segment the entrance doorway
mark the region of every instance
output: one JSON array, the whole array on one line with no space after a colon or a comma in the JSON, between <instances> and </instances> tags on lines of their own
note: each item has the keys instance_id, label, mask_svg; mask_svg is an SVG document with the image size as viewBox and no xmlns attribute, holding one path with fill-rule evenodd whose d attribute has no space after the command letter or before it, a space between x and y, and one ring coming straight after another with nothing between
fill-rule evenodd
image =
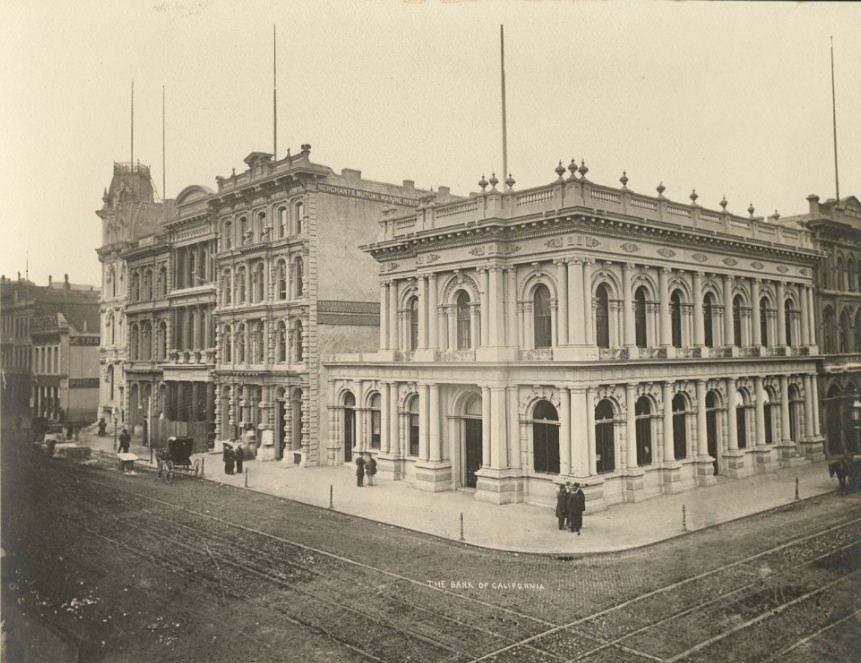
<instances>
[{"instance_id":1,"label":"entrance doorway","mask_svg":"<svg viewBox=\"0 0 861 663\"><path fill-rule=\"evenodd\" d=\"M706 396L706 414L707 450L709 455L714 458L713 465L713 474L717 475L719 471L718 464L718 454L717 441L718 437L717 418L717 400L714 392L709 392Z\"/></svg>"},{"instance_id":2,"label":"entrance doorway","mask_svg":"<svg viewBox=\"0 0 861 663\"><path fill-rule=\"evenodd\" d=\"M481 468L482 462L482 421L479 419L464 419L465 459L465 486L475 488L477 484L476 471Z\"/></svg>"}]
</instances>

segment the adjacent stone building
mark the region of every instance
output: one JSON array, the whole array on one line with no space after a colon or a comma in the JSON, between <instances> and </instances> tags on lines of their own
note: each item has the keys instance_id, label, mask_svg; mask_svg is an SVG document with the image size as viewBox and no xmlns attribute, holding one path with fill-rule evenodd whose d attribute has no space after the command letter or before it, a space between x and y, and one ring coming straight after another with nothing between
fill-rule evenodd
<instances>
[{"instance_id":1,"label":"adjacent stone building","mask_svg":"<svg viewBox=\"0 0 861 663\"><path fill-rule=\"evenodd\" d=\"M573 160L567 171L560 163L554 183L517 192L510 177L500 190L496 178L480 181L481 193L449 203L423 205L409 214L385 213L378 240L362 248L379 262L380 335L377 353L335 356L326 362L330 407L328 444L330 462L346 461L358 449L375 455L383 474L429 490L475 489L475 498L496 502L552 503L557 482L575 479L585 484L590 509L713 483L716 475L740 477L813 458L822 446L818 417L814 277L821 254L805 226L732 213L700 207L695 191L685 205L666 198L661 184L655 197L632 192L623 174L621 189L595 184Z\"/></svg>"},{"instance_id":2,"label":"adjacent stone building","mask_svg":"<svg viewBox=\"0 0 861 663\"><path fill-rule=\"evenodd\" d=\"M822 203L817 195L807 197L809 208L807 214L781 219L781 223L792 225L801 224L813 233L818 245L826 255L816 271L816 326L821 354L820 377L820 389L828 452L832 455L861 452L858 428L853 424L851 410L856 401L861 408L861 279L861 203L854 195L840 200L830 199Z\"/></svg>"},{"instance_id":3,"label":"adjacent stone building","mask_svg":"<svg viewBox=\"0 0 861 663\"><path fill-rule=\"evenodd\" d=\"M354 247L376 238L378 217L386 210L403 214L415 209L423 199L451 200L445 187L434 193L417 189L411 180L396 186L364 179L359 171L344 168L339 174L310 160L310 145L303 145L300 153L274 161L271 154L254 152L245 159L247 171L216 178L216 190L196 185L186 187L174 201L156 202L146 166L115 164L113 181L100 215L104 221L104 245L99 249L104 275L103 319L106 342L102 345L102 410L154 437L157 444L170 434L194 436L201 448L241 436L258 448L257 458L312 465L327 461L327 450L318 444L326 436L318 420L327 407L320 395L319 357L321 353L376 348L378 319L376 261Z\"/></svg>"},{"instance_id":4,"label":"adjacent stone building","mask_svg":"<svg viewBox=\"0 0 861 663\"><path fill-rule=\"evenodd\" d=\"M48 286L40 286L26 279L10 280L3 277L0 281L0 307L2 311L2 324L3 416L37 417L68 425L73 430L94 422L97 418L99 379L97 358L99 345L99 292L94 286L71 284L66 274L63 282L53 282L50 276Z\"/></svg>"}]
</instances>

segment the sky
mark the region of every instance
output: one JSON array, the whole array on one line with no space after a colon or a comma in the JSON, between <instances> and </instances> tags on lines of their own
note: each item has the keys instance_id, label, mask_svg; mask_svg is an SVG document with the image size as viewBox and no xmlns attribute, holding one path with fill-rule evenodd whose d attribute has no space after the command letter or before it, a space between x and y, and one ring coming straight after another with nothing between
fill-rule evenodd
<instances>
[{"instance_id":1,"label":"sky","mask_svg":"<svg viewBox=\"0 0 861 663\"><path fill-rule=\"evenodd\" d=\"M312 161L335 169L356 168L368 179L397 183L410 178L420 187L450 186L455 195L477 191L480 176L502 171L499 26L504 24L509 168L519 189L551 183L557 163L585 159L592 181L616 187L624 170L634 191L651 195L662 181L669 199L685 202L695 187L700 205L714 210L725 195L731 212L744 215L752 202L758 216L807 212L806 196L814 192L824 199L835 196L830 53L830 37L834 44L840 196L861 195L861 3L633 2L478 0L463 2L371 0L103 0L0 0L0 271L10 278L26 272L39 284L68 275L73 283L100 284L100 220L95 213L112 175L112 163L131 159L131 84L134 80L134 158L150 165L156 188L170 199L192 183L215 188L215 177L245 170L243 160L251 151L273 151L273 24L277 30L278 158L310 142ZM165 171L162 167L162 86L165 90Z\"/></svg>"}]
</instances>

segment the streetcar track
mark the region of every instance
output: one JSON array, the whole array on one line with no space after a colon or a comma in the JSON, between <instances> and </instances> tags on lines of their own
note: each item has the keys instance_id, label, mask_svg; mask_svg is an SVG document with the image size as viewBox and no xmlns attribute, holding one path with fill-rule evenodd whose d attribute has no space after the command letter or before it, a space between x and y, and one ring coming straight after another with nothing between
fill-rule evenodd
<instances>
[{"instance_id":1,"label":"streetcar track","mask_svg":"<svg viewBox=\"0 0 861 663\"><path fill-rule=\"evenodd\" d=\"M861 608L846 615L840 619L821 628L773 655L767 660L772 660L781 658L795 649L820 636L850 619L861 617Z\"/></svg>"},{"instance_id":2,"label":"streetcar track","mask_svg":"<svg viewBox=\"0 0 861 663\"><path fill-rule=\"evenodd\" d=\"M155 497L105 483L81 472L89 485L99 486L146 501L184 511L189 514L218 523L227 528L251 533L264 538L324 556L342 563L387 576L417 586L508 613L522 619L552 627L538 634L517 641L473 660L480 661L526 646L547 656L562 658L530 644L540 638L579 625L589 620L618 611L662 594L790 548L830 533L857 525L861 518L849 519L810 534L797 537L762 551L667 585L566 624L558 625L480 599L446 590L385 569L251 527L192 509L179 506ZM756 584L748 583L704 604L680 611L671 616L628 633L570 660L579 660L594 653L614 647L638 656L654 660L661 660L625 645L621 641L649 629L735 594ZM758 623L777 613L781 613L841 581L836 580L757 616L734 628L706 640L670 659L674 661L718 642L732 633ZM784 649L781 653L789 652L861 612L856 612L842 618L837 622L822 628ZM314 625L285 615L287 619L322 633L345 646L350 646L335 635ZM851 547L852 543L819 555L803 564L807 564ZM488 632L445 615L431 613L477 631ZM369 653L350 645L351 649L364 656ZM274 580L270 574L264 574L267 580ZM194 531L193 527L180 523L180 525ZM219 535L219 539L226 541L227 536ZM784 575L788 570L782 569L779 574ZM440 643L432 643L438 646L445 646ZM590 636L600 641L600 637Z\"/></svg>"},{"instance_id":3,"label":"streetcar track","mask_svg":"<svg viewBox=\"0 0 861 663\"><path fill-rule=\"evenodd\" d=\"M577 619L570 623L557 626L542 633L531 636L514 644L489 653L475 659L470 663L476 663L499 655L515 647L527 644L551 634L566 630L582 623L627 607L658 595L669 592L682 586L723 572L729 569L740 566L811 539L818 538L827 533L861 523L861 518L855 518L827 528L814 533L801 536L750 556L715 568L697 575L669 584L582 618Z\"/></svg>"},{"instance_id":4,"label":"streetcar track","mask_svg":"<svg viewBox=\"0 0 861 663\"><path fill-rule=\"evenodd\" d=\"M593 649L567 660L566 663L581 660L611 646L617 645L621 646L622 641L638 634L649 630L711 605L718 603L752 587L761 582L757 580L733 589L712 599L702 602L683 610L673 613L658 621L650 623ZM859 541L854 541L848 544L836 548L804 562L802 565L810 565L836 553L840 553L859 545ZM794 572L798 566L782 570L774 575L779 576ZM642 652L637 652L642 655L647 655Z\"/></svg>"},{"instance_id":5,"label":"streetcar track","mask_svg":"<svg viewBox=\"0 0 861 663\"><path fill-rule=\"evenodd\" d=\"M672 663L714 644L737 632L754 625L781 613L809 598L823 592L853 576L861 576L860 570L838 578L772 609L763 612L755 618L746 621L701 642L685 651L666 659L667 663Z\"/></svg>"}]
</instances>

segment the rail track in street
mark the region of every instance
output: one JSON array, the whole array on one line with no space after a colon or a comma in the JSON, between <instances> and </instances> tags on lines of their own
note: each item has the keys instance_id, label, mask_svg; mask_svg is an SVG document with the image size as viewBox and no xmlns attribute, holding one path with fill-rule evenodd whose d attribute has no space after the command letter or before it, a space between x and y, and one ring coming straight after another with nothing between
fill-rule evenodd
<instances>
[{"instance_id":1,"label":"rail track in street","mask_svg":"<svg viewBox=\"0 0 861 663\"><path fill-rule=\"evenodd\" d=\"M627 586L671 549L669 543L653 545L631 554L594 556L607 574L620 576L622 601L611 595L578 596L574 615L559 614L565 598L552 580L560 574L581 572L583 559L564 561L542 556L489 553L419 535L401 535L397 528L380 528L359 519L344 519L344 535L324 546L307 535L316 517L322 530L336 514L308 506L306 520L290 534L236 520L250 498L267 508L278 499L188 479L166 489L149 475L129 480L102 468L24 456L14 479L20 492L39 496L38 508L48 509L55 535L69 537L78 532L87 556L122 554L139 559L143 572L170 575L182 589L190 588L221 606L252 605L257 629L270 634L287 627L293 633L306 633L324 660L422 661L665 661L812 660L820 649L838 657L859 637L858 603L861 569L861 518L855 517L856 496L848 497L843 509L831 507L826 517L804 516L810 529L753 547L754 552L732 560L724 551L708 549L708 534L698 543L705 565L696 573L657 573L651 589L626 597ZM515 565L521 578L547 585L547 592L524 595L480 593L431 585L420 573L423 559L429 565L461 565L465 575ZM361 538L386 537L374 562L369 562ZM236 655L233 642L201 660L221 660L219 653ZM181 607L181 595L170 594L161 605ZM408 570L396 561L411 558ZM391 549L391 556L380 558L380 550ZM167 582L167 592L175 592L174 582Z\"/></svg>"}]
</instances>

